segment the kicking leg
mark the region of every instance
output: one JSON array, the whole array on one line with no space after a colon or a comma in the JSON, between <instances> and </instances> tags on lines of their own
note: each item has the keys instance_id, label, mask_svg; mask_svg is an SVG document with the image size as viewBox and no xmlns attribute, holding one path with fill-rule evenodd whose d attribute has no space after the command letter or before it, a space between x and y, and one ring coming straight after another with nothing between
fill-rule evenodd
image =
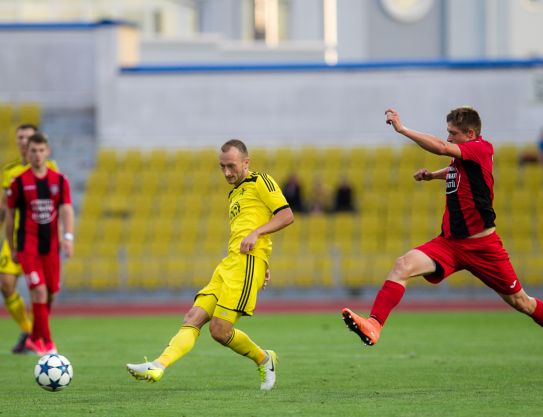
<instances>
[{"instance_id":1,"label":"kicking leg","mask_svg":"<svg viewBox=\"0 0 543 417\"><path fill-rule=\"evenodd\" d=\"M510 305L518 311L523 313L529 316L538 324L543 327L543 302L539 299L530 296L522 289L514 294L510 295L500 294L501 297Z\"/></svg>"},{"instance_id":2,"label":"kicking leg","mask_svg":"<svg viewBox=\"0 0 543 417\"><path fill-rule=\"evenodd\" d=\"M348 308L344 308L342 312L343 319L349 329L359 336L364 344L369 345L374 345L379 340L381 329L388 317L390 313L399 303L403 297L408 280L416 276L430 274L436 270L436 264L431 258L422 252L415 249L398 258L375 299L368 319L358 315Z\"/></svg>"}]
</instances>

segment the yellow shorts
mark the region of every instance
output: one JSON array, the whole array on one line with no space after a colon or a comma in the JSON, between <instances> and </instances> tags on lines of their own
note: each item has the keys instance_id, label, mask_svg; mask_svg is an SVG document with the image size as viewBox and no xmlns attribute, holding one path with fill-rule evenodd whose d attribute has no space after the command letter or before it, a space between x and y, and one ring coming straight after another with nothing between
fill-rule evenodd
<instances>
[{"instance_id":1,"label":"yellow shorts","mask_svg":"<svg viewBox=\"0 0 543 417\"><path fill-rule=\"evenodd\" d=\"M263 259L247 254L232 254L225 257L216 268L208 285L198 292L195 305L199 305L199 295L206 295L213 296L216 301L216 306L212 315L217 317L232 321L237 314L228 315L228 311L248 315L252 315L256 305L258 291L261 289L264 283L265 275L268 265ZM202 299L208 299L211 297L200 297ZM210 313L210 311L202 305L203 308Z\"/></svg>"},{"instance_id":2,"label":"yellow shorts","mask_svg":"<svg viewBox=\"0 0 543 417\"><path fill-rule=\"evenodd\" d=\"M0 253L0 274L6 274L18 276L23 274L22 268L20 264L14 263L11 257L11 254L7 240L3 240L2 247Z\"/></svg>"}]
</instances>

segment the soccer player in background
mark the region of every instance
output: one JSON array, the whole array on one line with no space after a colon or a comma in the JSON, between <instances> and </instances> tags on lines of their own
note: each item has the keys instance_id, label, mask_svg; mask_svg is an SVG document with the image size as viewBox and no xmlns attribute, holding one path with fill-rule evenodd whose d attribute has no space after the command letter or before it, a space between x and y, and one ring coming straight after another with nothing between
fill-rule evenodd
<instances>
[{"instance_id":1,"label":"soccer player in background","mask_svg":"<svg viewBox=\"0 0 543 417\"><path fill-rule=\"evenodd\" d=\"M230 236L228 244L228 254L216 268L209 283L197 293L193 306L184 317L183 325L160 356L153 361L139 364L127 364L127 369L136 379L156 382L162 378L164 370L189 352L193 347L203 326L210 321L210 334L217 342L250 359L257 365L261 380L261 390L267 391L273 388L276 378L277 354L271 350L264 350L251 340L247 334L234 327L242 315L251 316L256 306L257 294L269 278L268 262L271 252L271 243L270 234L282 229L293 222L293 214L281 190L273 178L265 174L249 171L249 156L246 146L242 141L234 139L226 142L221 148L219 156L220 167L227 182L234 186L229 195Z\"/></svg>"},{"instance_id":2,"label":"soccer player in background","mask_svg":"<svg viewBox=\"0 0 543 417\"><path fill-rule=\"evenodd\" d=\"M7 310L19 326L21 330L21 334L16 344L12 349L12 353L24 353L24 348L26 340L32 329L32 323L26 311L25 304L23 299L17 290L17 279L22 273L21 266L12 261L7 239L3 239L0 255L0 280L1 290L5 305ZM2 226L6 217L7 207L7 190L13 178L17 176L29 167L26 154L28 143L28 138L37 132L37 127L32 124L20 124L16 130L16 141L20 156L19 158L7 164L3 167L2 186L4 191L0 202L0 229ZM48 160L47 164L49 168L57 170L57 164L52 160ZM18 212L15 213L16 221L18 218Z\"/></svg>"},{"instance_id":3,"label":"soccer player in background","mask_svg":"<svg viewBox=\"0 0 543 417\"><path fill-rule=\"evenodd\" d=\"M20 264L25 275L32 302L33 320L32 332L25 342L25 351L42 355L46 353L56 353L57 349L51 335L49 324L49 315L55 294L60 290L60 248L68 258L73 253L73 210L68 179L58 171L48 168L47 161L50 154L47 138L39 132L28 138L27 156L30 167L13 179L7 192L7 204L6 233L12 260ZM60 242L58 222L59 216L62 222L63 238ZM18 209L19 215L15 226L15 213ZM14 233L15 228L17 232L16 239Z\"/></svg>"},{"instance_id":4,"label":"soccer player in background","mask_svg":"<svg viewBox=\"0 0 543 417\"><path fill-rule=\"evenodd\" d=\"M446 204L440 235L432 240L413 249L397 259L375 299L370 314L367 319L344 307L342 313L343 318L348 327L360 337L365 344L374 345L379 339L381 331L391 311L402 299L407 283L414 277L421 276L435 285L456 271L466 269L495 291L512 307L529 316L539 325L543 327L543 304L541 300L529 296L523 289L495 227L495 214L493 208L493 145L481 137L481 121L478 112L468 106L452 110L446 117L448 138L444 141L432 135L413 130L403 125L397 112L393 109L386 109L386 120L395 130L413 141L425 150L437 155L446 155L452 157L451 163L445 168L432 172L424 168L417 171L414 176L416 181L427 181L438 179L445 181Z\"/></svg>"}]
</instances>

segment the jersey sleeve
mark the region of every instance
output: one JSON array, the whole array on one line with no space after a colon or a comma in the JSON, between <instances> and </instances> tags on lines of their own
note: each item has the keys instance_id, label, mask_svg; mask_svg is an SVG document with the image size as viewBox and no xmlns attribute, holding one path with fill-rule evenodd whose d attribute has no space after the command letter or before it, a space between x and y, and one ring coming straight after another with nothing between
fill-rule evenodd
<instances>
[{"instance_id":1,"label":"jersey sleeve","mask_svg":"<svg viewBox=\"0 0 543 417\"><path fill-rule=\"evenodd\" d=\"M266 174L259 174L256 184L260 196L265 205L269 208L272 213L275 214L282 209L289 206L287 201L278 185L272 177Z\"/></svg>"},{"instance_id":2,"label":"jersey sleeve","mask_svg":"<svg viewBox=\"0 0 543 417\"><path fill-rule=\"evenodd\" d=\"M462 160L470 160L476 162L481 163L481 161L491 156L493 152L492 147L489 143L482 140L476 139L478 140L472 140L464 143L458 144L462 155Z\"/></svg>"},{"instance_id":3,"label":"jersey sleeve","mask_svg":"<svg viewBox=\"0 0 543 417\"><path fill-rule=\"evenodd\" d=\"M59 168L57 162L55 160L49 159L51 160L47 160L47 164L48 168L49 168L55 171L59 171Z\"/></svg>"},{"instance_id":4,"label":"jersey sleeve","mask_svg":"<svg viewBox=\"0 0 543 417\"><path fill-rule=\"evenodd\" d=\"M2 189L7 190L10 186L12 178L12 176L10 172L12 168L12 164L7 164L9 165L4 166L2 170Z\"/></svg>"}]
</instances>

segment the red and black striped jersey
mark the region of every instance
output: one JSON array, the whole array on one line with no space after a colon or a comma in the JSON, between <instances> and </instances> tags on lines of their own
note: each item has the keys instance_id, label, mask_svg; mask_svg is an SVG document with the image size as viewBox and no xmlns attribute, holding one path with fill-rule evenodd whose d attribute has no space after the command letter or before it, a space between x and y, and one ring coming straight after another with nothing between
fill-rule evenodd
<instances>
[{"instance_id":1,"label":"red and black striped jersey","mask_svg":"<svg viewBox=\"0 0 543 417\"><path fill-rule=\"evenodd\" d=\"M442 235L446 238L455 238L459 239L469 237L495 225L494 221L496 216L493 207L493 155L494 151L491 143L486 141L482 137L458 145L462 155L460 159L453 158L446 177L446 206L442 224Z\"/></svg>"},{"instance_id":2,"label":"red and black striped jersey","mask_svg":"<svg viewBox=\"0 0 543 417\"><path fill-rule=\"evenodd\" d=\"M67 178L59 172L49 168L43 177L37 177L30 167L14 178L7 192L7 199L8 207L19 210L19 224L15 225L17 232L17 252L24 251L31 254L47 254L53 251L59 252L58 213L59 207L64 204L71 204L70 186Z\"/></svg>"}]
</instances>

